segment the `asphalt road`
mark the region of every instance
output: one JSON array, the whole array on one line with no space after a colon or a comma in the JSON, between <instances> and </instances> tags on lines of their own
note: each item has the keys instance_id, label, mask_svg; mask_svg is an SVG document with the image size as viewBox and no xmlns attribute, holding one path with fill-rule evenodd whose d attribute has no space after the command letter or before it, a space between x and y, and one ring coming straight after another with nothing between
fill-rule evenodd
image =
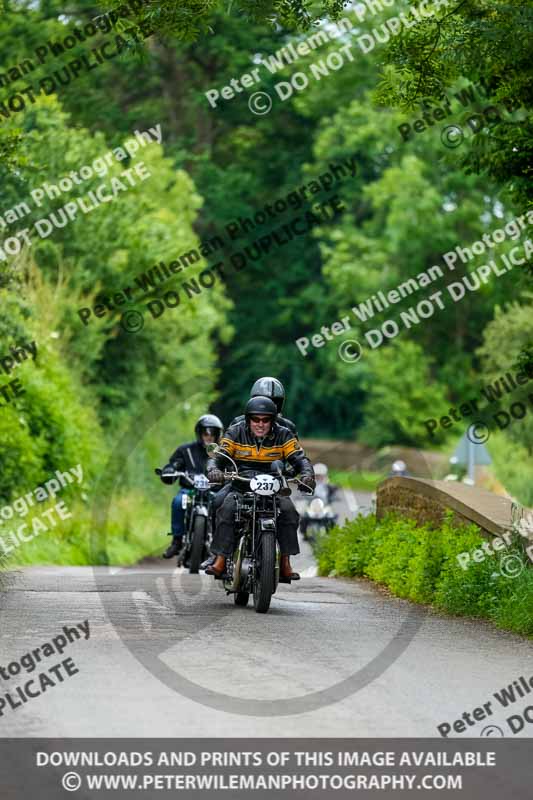
<instances>
[{"instance_id":1,"label":"asphalt road","mask_svg":"<svg viewBox=\"0 0 533 800\"><path fill-rule=\"evenodd\" d=\"M255 614L253 607L237 608L218 583L204 575L194 577L162 560L122 569L49 567L27 569L10 575L0 595L1 640L0 666L5 666L61 634L62 628L88 620L90 636L69 643L61 656L49 655L34 672L0 680L2 695L69 657L80 671L64 679L14 710L6 705L0 718L0 737L56 737L333 736L388 737L438 736L437 726L492 700L492 715L468 728L461 736L480 736L490 723L511 736L505 719L528 705L527 696L508 709L499 707L492 694L521 676L532 675L531 642L496 630L486 623L443 617L388 595L367 581L316 578L312 555L304 543L301 556L293 562L304 574L301 582L279 587L268 615ZM342 496L338 509L343 516L369 505L369 495ZM533 724L526 724L520 736L532 736Z\"/></svg>"}]
</instances>

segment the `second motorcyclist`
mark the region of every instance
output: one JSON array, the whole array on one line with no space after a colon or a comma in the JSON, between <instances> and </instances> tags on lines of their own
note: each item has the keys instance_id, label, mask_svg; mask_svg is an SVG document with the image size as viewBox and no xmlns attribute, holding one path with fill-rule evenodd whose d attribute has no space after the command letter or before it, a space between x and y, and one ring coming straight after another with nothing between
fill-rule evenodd
<instances>
[{"instance_id":1,"label":"second motorcyclist","mask_svg":"<svg viewBox=\"0 0 533 800\"><path fill-rule=\"evenodd\" d=\"M279 410L269 397L255 396L248 401L243 421L229 427L220 443L221 453L216 453L208 463L208 478L215 483L222 483L224 479L223 471L232 467L223 452L235 461L240 475L248 478L260 473L270 473L272 461L284 460L300 474L302 483L311 489L315 487L313 468L295 435L287 428L275 421ZM234 480L225 491L223 502L217 511L216 528L211 549L216 556L215 562L206 568L206 573L218 576L223 574L227 557L232 555L235 547L234 532L235 492L247 490L243 485ZM299 516L289 497L280 497L278 501L280 510L278 518L278 539L281 553L280 578L296 580L300 576L292 571L290 556L300 553L297 533Z\"/></svg>"},{"instance_id":2,"label":"second motorcyclist","mask_svg":"<svg viewBox=\"0 0 533 800\"><path fill-rule=\"evenodd\" d=\"M171 473L177 471L195 474L205 474L208 457L206 446L211 443L218 443L223 432L223 425L220 419L211 413L200 416L195 426L196 441L180 445L171 456L168 463L162 470L161 479L164 483L173 483L176 478L166 477L165 473ZM171 529L172 541L162 557L169 559L177 555L181 549L184 532L185 511L182 501L183 494L188 490L184 488L184 480L180 479L181 488L173 499L171 506Z\"/></svg>"},{"instance_id":3,"label":"second motorcyclist","mask_svg":"<svg viewBox=\"0 0 533 800\"><path fill-rule=\"evenodd\" d=\"M298 438L296 427L293 421L281 415L285 400L285 390L283 384L277 378L269 377L263 377L256 380L251 389L250 394L250 398L258 396L262 396L270 398L276 406L277 410L277 417L276 421L281 425L287 428ZM240 415L230 422L230 427L244 421L246 415Z\"/></svg>"}]
</instances>

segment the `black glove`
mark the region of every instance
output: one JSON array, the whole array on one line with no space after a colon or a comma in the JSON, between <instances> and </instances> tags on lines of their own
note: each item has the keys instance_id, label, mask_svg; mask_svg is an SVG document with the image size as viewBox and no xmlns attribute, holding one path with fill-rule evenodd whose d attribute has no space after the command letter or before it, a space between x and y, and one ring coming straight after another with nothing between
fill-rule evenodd
<instances>
[{"instance_id":1,"label":"black glove","mask_svg":"<svg viewBox=\"0 0 533 800\"><path fill-rule=\"evenodd\" d=\"M167 465L162 471L160 476L163 483L171 485L176 481L176 477L171 475L176 470L172 467Z\"/></svg>"},{"instance_id":2,"label":"black glove","mask_svg":"<svg viewBox=\"0 0 533 800\"><path fill-rule=\"evenodd\" d=\"M306 486L309 487L313 492L317 484L316 483L315 478L311 475L306 475L301 478L301 482Z\"/></svg>"},{"instance_id":3,"label":"black glove","mask_svg":"<svg viewBox=\"0 0 533 800\"><path fill-rule=\"evenodd\" d=\"M221 470L217 469L213 469L208 472L208 478L211 483L220 484L224 483L224 474Z\"/></svg>"}]
</instances>

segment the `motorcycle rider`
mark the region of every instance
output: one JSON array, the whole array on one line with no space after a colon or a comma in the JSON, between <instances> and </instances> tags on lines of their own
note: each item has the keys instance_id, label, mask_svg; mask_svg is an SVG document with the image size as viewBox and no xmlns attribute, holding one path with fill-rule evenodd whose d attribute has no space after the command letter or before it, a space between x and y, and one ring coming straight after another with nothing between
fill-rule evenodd
<instances>
[{"instance_id":1,"label":"motorcycle rider","mask_svg":"<svg viewBox=\"0 0 533 800\"><path fill-rule=\"evenodd\" d=\"M221 453L217 453L207 462L208 476L211 482L220 483L224 480L223 470L230 464L222 454L226 454L235 461L241 476L249 478L259 473L270 473L272 461L285 460L300 474L302 483L313 490L315 486L313 469L298 440L291 431L276 421L278 408L271 398L256 395L247 402L243 421L229 427L220 443ZM218 508L216 529L211 549L216 556L214 563L208 566L205 571L218 577L224 573L226 560L234 552L234 516L236 501L236 492L245 491L247 487L235 480L226 491L222 505ZM280 511L277 531L281 554L280 579L289 580L299 580L299 574L292 571L290 556L300 553L297 533L299 516L290 498L282 496L278 498Z\"/></svg>"},{"instance_id":2,"label":"motorcycle rider","mask_svg":"<svg viewBox=\"0 0 533 800\"><path fill-rule=\"evenodd\" d=\"M320 462L314 465L314 471L316 482L316 487L314 492L314 496L320 498L323 502L326 509L330 506L339 488L329 482L328 468L326 464ZM310 520L308 508L307 508L301 516L300 525L300 531L305 537ZM334 515L330 518L336 521L338 515Z\"/></svg>"},{"instance_id":3,"label":"motorcycle rider","mask_svg":"<svg viewBox=\"0 0 533 800\"><path fill-rule=\"evenodd\" d=\"M329 482L329 473L327 465L323 463L318 463L314 465L314 470L317 484L315 491L315 495L321 498L325 505L330 505L338 490L338 487Z\"/></svg>"},{"instance_id":4,"label":"motorcycle rider","mask_svg":"<svg viewBox=\"0 0 533 800\"><path fill-rule=\"evenodd\" d=\"M276 421L281 425L287 428L298 438L296 427L294 423L281 415L285 399L285 390L283 384L278 379L271 377L263 377L256 380L251 389L250 394L250 398L258 396L268 397L275 403L278 414ZM230 427L245 420L245 415L240 415L230 422Z\"/></svg>"},{"instance_id":5,"label":"motorcycle rider","mask_svg":"<svg viewBox=\"0 0 533 800\"><path fill-rule=\"evenodd\" d=\"M407 466L403 460L396 460L392 465L389 477L408 477L410 476L408 471Z\"/></svg>"},{"instance_id":6,"label":"motorcycle rider","mask_svg":"<svg viewBox=\"0 0 533 800\"><path fill-rule=\"evenodd\" d=\"M278 414L276 420L279 424L287 428L298 438L296 427L294 423L281 415L285 399L285 390L283 384L277 378L271 377L263 377L256 380L253 385L250 392L250 398L258 396L268 397L275 403ZM213 529L215 529L216 523L216 515L228 492L231 487L226 486L217 492L212 504L212 517ZM231 421L230 427L245 421L245 414L238 416ZM211 555L201 566L204 569L215 562L215 556Z\"/></svg>"},{"instance_id":7,"label":"motorcycle rider","mask_svg":"<svg viewBox=\"0 0 533 800\"><path fill-rule=\"evenodd\" d=\"M223 425L220 419L212 414L204 414L197 420L195 427L196 441L180 445L171 456L168 463L162 470L161 479L164 483L171 484L177 479L164 474L176 471L189 472L195 474L205 474L208 457L206 446L214 442L218 443L223 432ZM168 559L177 555L181 549L184 530L185 510L182 503L183 495L187 492L184 481L180 478L181 488L172 501L171 508L171 529L172 541L162 557Z\"/></svg>"}]
</instances>

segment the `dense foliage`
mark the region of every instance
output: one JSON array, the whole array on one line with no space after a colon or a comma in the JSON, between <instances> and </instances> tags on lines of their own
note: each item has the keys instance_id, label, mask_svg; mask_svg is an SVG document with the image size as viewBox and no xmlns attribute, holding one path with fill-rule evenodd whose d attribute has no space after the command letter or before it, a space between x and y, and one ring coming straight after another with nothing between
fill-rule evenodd
<instances>
[{"instance_id":1,"label":"dense foliage","mask_svg":"<svg viewBox=\"0 0 533 800\"><path fill-rule=\"evenodd\" d=\"M449 517L440 527L418 526L411 520L390 515L378 521L373 515L359 518L342 528L336 528L318 542L318 558L320 575L367 576L389 588L395 595L420 603L432 605L451 614L487 618L499 626L526 635L533 635L533 621L530 611L533 600L533 573L519 535L504 552L506 557L517 556L525 566L517 576L511 578L502 571L502 555L487 556L482 562L471 561L465 571L456 559L459 553L471 553L482 545L483 539L476 525L459 525Z\"/></svg>"}]
</instances>

